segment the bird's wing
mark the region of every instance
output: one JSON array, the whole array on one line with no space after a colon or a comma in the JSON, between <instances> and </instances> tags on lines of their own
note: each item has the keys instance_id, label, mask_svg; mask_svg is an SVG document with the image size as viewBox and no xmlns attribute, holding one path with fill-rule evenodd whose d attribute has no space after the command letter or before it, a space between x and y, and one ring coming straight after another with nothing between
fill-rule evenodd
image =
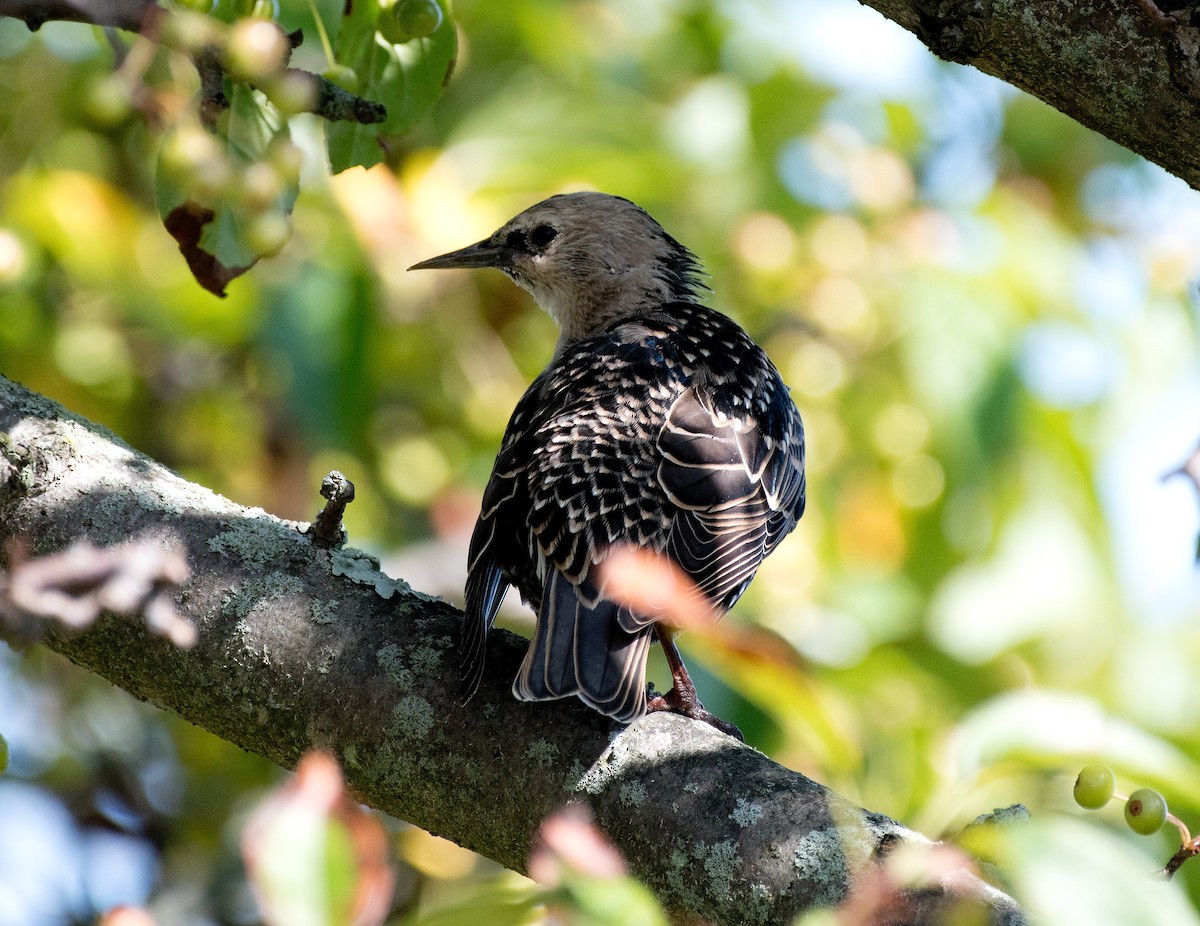
<instances>
[{"instance_id":1,"label":"bird's wing","mask_svg":"<svg viewBox=\"0 0 1200 926\"><path fill-rule=\"evenodd\" d=\"M792 528L804 510L805 493L803 429L793 404L773 369L767 367L766 391L751 414L745 401L736 407L722 402L719 392L698 381L685 390L671 406L658 440L661 460L657 475L663 491L677 508L667 552L690 576L707 598L721 609L729 609L746 588L763 560Z\"/></svg>"}]
</instances>

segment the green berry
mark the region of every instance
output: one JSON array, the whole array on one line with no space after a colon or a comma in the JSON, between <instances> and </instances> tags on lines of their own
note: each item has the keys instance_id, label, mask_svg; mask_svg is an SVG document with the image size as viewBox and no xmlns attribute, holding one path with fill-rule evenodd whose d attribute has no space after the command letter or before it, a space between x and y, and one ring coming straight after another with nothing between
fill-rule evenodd
<instances>
[{"instance_id":1,"label":"green berry","mask_svg":"<svg viewBox=\"0 0 1200 926\"><path fill-rule=\"evenodd\" d=\"M309 74L292 69L259 86L280 113L286 117L311 110L317 99L317 81Z\"/></svg>"},{"instance_id":2,"label":"green berry","mask_svg":"<svg viewBox=\"0 0 1200 926\"><path fill-rule=\"evenodd\" d=\"M222 151L219 156L198 166L192 177L190 185L191 190L201 202L212 204L224 198L234 181L234 171L228 158Z\"/></svg>"},{"instance_id":3,"label":"green berry","mask_svg":"<svg viewBox=\"0 0 1200 926\"><path fill-rule=\"evenodd\" d=\"M336 64L327 68L322 72L322 76L339 87L352 93L356 93L359 88L359 79L355 70L347 65Z\"/></svg>"},{"instance_id":4,"label":"green berry","mask_svg":"<svg viewBox=\"0 0 1200 926\"><path fill-rule=\"evenodd\" d=\"M9 762L9 747L6 739L0 734L0 774L3 774L7 769Z\"/></svg>"},{"instance_id":5,"label":"green berry","mask_svg":"<svg viewBox=\"0 0 1200 926\"><path fill-rule=\"evenodd\" d=\"M443 12L437 0L397 0L394 8L402 24L413 38L424 38L433 34L443 22Z\"/></svg>"},{"instance_id":6,"label":"green berry","mask_svg":"<svg viewBox=\"0 0 1200 926\"><path fill-rule=\"evenodd\" d=\"M381 35L388 41L394 44L402 44L411 40L430 36L440 27L444 19L444 14L437 0L395 0L395 2L383 7L377 17L376 26Z\"/></svg>"},{"instance_id":7,"label":"green berry","mask_svg":"<svg viewBox=\"0 0 1200 926\"><path fill-rule=\"evenodd\" d=\"M1073 792L1075 800L1082 808L1094 810L1104 807L1113 796L1115 789L1115 776L1109 768L1103 765L1093 763L1085 766L1080 772L1075 783Z\"/></svg>"},{"instance_id":8,"label":"green berry","mask_svg":"<svg viewBox=\"0 0 1200 926\"><path fill-rule=\"evenodd\" d=\"M1151 835L1159 830L1166 820L1167 806L1163 797L1155 789L1143 788L1135 791L1131 794L1125 806L1125 818L1128 825L1133 831L1141 835Z\"/></svg>"},{"instance_id":9,"label":"green berry","mask_svg":"<svg viewBox=\"0 0 1200 926\"><path fill-rule=\"evenodd\" d=\"M277 18L279 12L277 3L273 0L232 0L227 4L228 10L234 21L249 18L265 20L271 20Z\"/></svg>"},{"instance_id":10,"label":"green berry","mask_svg":"<svg viewBox=\"0 0 1200 926\"><path fill-rule=\"evenodd\" d=\"M238 179L238 190L243 208L248 212L253 213L263 212L276 201L283 189L283 182L278 171L272 164L265 162L253 162L243 169Z\"/></svg>"},{"instance_id":11,"label":"green berry","mask_svg":"<svg viewBox=\"0 0 1200 926\"><path fill-rule=\"evenodd\" d=\"M204 13L181 9L163 20L161 28L161 40L163 45L169 48L193 53L207 45L218 43L221 38L218 25L212 18ZM212 6L208 0L201 4L206 7Z\"/></svg>"},{"instance_id":12,"label":"green berry","mask_svg":"<svg viewBox=\"0 0 1200 926\"><path fill-rule=\"evenodd\" d=\"M376 28L380 35L387 41L393 44L402 44L411 40L413 36L403 25L397 14L397 8L400 2L381 8L376 19Z\"/></svg>"},{"instance_id":13,"label":"green berry","mask_svg":"<svg viewBox=\"0 0 1200 926\"><path fill-rule=\"evenodd\" d=\"M270 164L275 168L277 175L285 185L295 185L299 180L304 161L303 151L287 137L281 135L271 140L266 151L266 156Z\"/></svg>"},{"instance_id":14,"label":"green berry","mask_svg":"<svg viewBox=\"0 0 1200 926\"><path fill-rule=\"evenodd\" d=\"M89 119L98 126L105 127L116 126L126 119L132 110L132 103L129 91L122 79L117 74L109 74L88 84L84 101L84 109Z\"/></svg>"},{"instance_id":15,"label":"green berry","mask_svg":"<svg viewBox=\"0 0 1200 926\"><path fill-rule=\"evenodd\" d=\"M255 83L283 71L290 48L288 41L281 30L274 22L259 18L239 20L231 29L227 41L224 60L230 74L236 79Z\"/></svg>"},{"instance_id":16,"label":"green berry","mask_svg":"<svg viewBox=\"0 0 1200 926\"><path fill-rule=\"evenodd\" d=\"M244 236L246 246L259 257L270 257L280 252L289 240L292 234L291 224L287 217L278 212L266 212L251 218L246 224Z\"/></svg>"},{"instance_id":17,"label":"green berry","mask_svg":"<svg viewBox=\"0 0 1200 926\"><path fill-rule=\"evenodd\" d=\"M215 139L197 124L188 123L169 131L163 140L160 156L160 167L175 185L207 202L211 202L223 197L232 180L232 170L228 158Z\"/></svg>"}]
</instances>

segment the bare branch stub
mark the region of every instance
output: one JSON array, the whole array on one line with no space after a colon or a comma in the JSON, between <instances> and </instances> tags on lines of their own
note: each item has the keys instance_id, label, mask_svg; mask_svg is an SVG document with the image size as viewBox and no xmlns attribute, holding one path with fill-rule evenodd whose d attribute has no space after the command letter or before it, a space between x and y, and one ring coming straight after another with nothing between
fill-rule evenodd
<instances>
[{"instance_id":1,"label":"bare branch stub","mask_svg":"<svg viewBox=\"0 0 1200 926\"><path fill-rule=\"evenodd\" d=\"M1200 24L1200 12L1192 0L1135 0L1136 3L1159 28L1165 32L1169 32L1181 27Z\"/></svg>"},{"instance_id":2,"label":"bare branch stub","mask_svg":"<svg viewBox=\"0 0 1200 926\"><path fill-rule=\"evenodd\" d=\"M355 489L353 483L339 471L332 471L324 477L320 492L321 496L327 499L327 503L317 515L309 531L309 535L313 543L317 546L328 549L341 546L347 541L347 535L341 523L342 516L347 505L355 499Z\"/></svg>"},{"instance_id":3,"label":"bare branch stub","mask_svg":"<svg viewBox=\"0 0 1200 926\"><path fill-rule=\"evenodd\" d=\"M989 24L981 5L960 0L915 0L913 5L918 17L919 36L934 53L946 60L962 64L968 64L975 60L987 45Z\"/></svg>"},{"instance_id":4,"label":"bare branch stub","mask_svg":"<svg viewBox=\"0 0 1200 926\"><path fill-rule=\"evenodd\" d=\"M1165 481L1176 476L1184 476L1188 478L1200 494L1200 444L1183 463L1163 475L1162 479Z\"/></svg>"}]
</instances>

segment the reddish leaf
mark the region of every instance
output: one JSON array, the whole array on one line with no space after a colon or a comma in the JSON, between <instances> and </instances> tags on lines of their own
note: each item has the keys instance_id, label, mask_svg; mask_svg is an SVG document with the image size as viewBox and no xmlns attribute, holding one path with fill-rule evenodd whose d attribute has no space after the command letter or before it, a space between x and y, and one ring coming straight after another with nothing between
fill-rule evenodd
<instances>
[{"instance_id":1,"label":"reddish leaf","mask_svg":"<svg viewBox=\"0 0 1200 926\"><path fill-rule=\"evenodd\" d=\"M249 270L255 262L239 267L226 267L213 255L201 249L200 242L206 226L216 218L214 211L188 200L171 210L164 218L164 226L179 245L180 250L196 280L206 289L222 298L226 295L225 290L229 282Z\"/></svg>"}]
</instances>

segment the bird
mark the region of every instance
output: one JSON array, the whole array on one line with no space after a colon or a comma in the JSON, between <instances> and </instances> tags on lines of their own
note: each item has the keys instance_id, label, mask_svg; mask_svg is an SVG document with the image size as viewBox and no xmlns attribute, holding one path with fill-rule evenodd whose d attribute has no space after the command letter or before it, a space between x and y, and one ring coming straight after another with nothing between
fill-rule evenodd
<instances>
[{"instance_id":1,"label":"bird","mask_svg":"<svg viewBox=\"0 0 1200 926\"><path fill-rule=\"evenodd\" d=\"M665 557L685 574L718 617L734 606L763 561L802 518L806 501L805 440L801 416L776 366L735 321L702 303L705 287L699 259L638 205L623 197L588 191L555 195L529 207L482 241L414 264L409 270L490 268L502 271L553 317L561 331L551 361L519 400L507 425L471 539L459 654L463 703L475 695L483 675L488 635L506 592L514 586L536 614L535 630L511 690L520 701L541 701L573 696L620 723L630 723L651 710L670 710L711 724L741 738L737 729L704 709L674 641L674 629L605 596L602 563L624 544ZM674 685L665 695L647 695L646 666L649 648L655 637L664 648Z\"/></svg>"}]
</instances>

